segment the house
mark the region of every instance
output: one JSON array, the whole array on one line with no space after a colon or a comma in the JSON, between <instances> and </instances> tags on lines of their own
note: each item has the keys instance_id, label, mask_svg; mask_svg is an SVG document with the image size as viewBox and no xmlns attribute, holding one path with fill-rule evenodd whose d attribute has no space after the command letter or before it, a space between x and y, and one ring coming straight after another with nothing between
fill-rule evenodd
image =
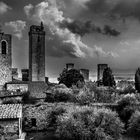
<instances>
[{"instance_id":1,"label":"house","mask_svg":"<svg viewBox=\"0 0 140 140\"><path fill-rule=\"evenodd\" d=\"M12 140L21 139L22 133L22 105L20 104L2 104L4 105L0 105L0 130L2 127L2 130L0 132L2 135L0 135L0 138L3 137L7 140Z\"/></svg>"}]
</instances>

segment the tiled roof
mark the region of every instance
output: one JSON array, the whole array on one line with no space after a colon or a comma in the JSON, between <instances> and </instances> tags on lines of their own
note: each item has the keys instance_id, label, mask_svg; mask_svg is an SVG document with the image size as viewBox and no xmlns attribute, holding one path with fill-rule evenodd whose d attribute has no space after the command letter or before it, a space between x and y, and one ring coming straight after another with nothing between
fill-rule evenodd
<instances>
[{"instance_id":1,"label":"tiled roof","mask_svg":"<svg viewBox=\"0 0 140 140\"><path fill-rule=\"evenodd\" d=\"M2 104L4 105L0 105L0 119L8 119L17 118L21 118L22 116L22 105L20 104Z\"/></svg>"}]
</instances>

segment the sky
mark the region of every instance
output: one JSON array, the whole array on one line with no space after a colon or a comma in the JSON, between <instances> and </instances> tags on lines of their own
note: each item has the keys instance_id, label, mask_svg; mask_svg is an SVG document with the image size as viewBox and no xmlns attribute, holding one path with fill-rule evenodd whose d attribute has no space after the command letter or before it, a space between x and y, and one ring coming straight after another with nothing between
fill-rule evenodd
<instances>
[{"instance_id":1,"label":"sky","mask_svg":"<svg viewBox=\"0 0 140 140\"><path fill-rule=\"evenodd\" d=\"M20 69L24 68L28 68L28 51L29 49L28 32L31 25L40 25L41 20L43 22L46 33L46 38L45 45L46 53L45 57L46 63L46 76L50 78L52 81L57 79L65 66L66 63L74 63L76 69L85 68L90 70L90 79L93 79L96 74L97 64L100 63L107 63L112 69L115 73L135 73L135 71L140 65L140 0L43 0L45 1L37 0L4 0L0 2L0 21L1 29L3 32L12 34L12 67L16 67Z\"/></svg>"}]
</instances>

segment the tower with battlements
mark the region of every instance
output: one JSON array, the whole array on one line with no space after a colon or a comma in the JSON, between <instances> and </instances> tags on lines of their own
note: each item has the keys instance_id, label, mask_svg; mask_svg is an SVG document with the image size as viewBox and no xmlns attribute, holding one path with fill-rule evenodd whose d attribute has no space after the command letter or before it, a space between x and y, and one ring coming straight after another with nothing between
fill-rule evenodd
<instances>
[{"instance_id":1,"label":"tower with battlements","mask_svg":"<svg viewBox=\"0 0 140 140\"><path fill-rule=\"evenodd\" d=\"M44 29L42 21L40 26L34 25L33 24L30 28L29 35L29 81L44 81L45 83L45 33Z\"/></svg>"}]
</instances>

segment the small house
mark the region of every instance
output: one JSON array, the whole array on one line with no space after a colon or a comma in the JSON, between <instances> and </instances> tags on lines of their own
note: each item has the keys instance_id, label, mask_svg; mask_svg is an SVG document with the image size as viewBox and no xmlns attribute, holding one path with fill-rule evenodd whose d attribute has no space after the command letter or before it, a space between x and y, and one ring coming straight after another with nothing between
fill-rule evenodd
<instances>
[{"instance_id":1,"label":"small house","mask_svg":"<svg viewBox=\"0 0 140 140\"><path fill-rule=\"evenodd\" d=\"M0 140L3 136L6 140L12 140L21 139L22 133L22 105L20 104L2 104L4 105L0 105Z\"/></svg>"}]
</instances>

